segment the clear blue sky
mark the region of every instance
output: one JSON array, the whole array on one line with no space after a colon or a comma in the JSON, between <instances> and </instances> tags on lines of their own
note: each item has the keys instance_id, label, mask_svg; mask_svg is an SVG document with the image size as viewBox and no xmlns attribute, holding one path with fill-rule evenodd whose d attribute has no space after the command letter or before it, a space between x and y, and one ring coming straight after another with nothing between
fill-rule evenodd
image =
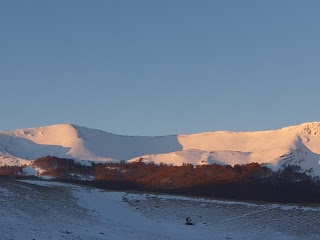
<instances>
[{"instance_id":1,"label":"clear blue sky","mask_svg":"<svg viewBox=\"0 0 320 240\"><path fill-rule=\"evenodd\" d=\"M289 0L247 1L204 1L170 0L158 1L148 0L144 1L118 0L111 1L99 0L92 1L0 0L0 93L1 108L0 129L12 129L66 123L70 123L125 135L160 135L221 130L232 130L239 131L273 129L310 121L320 121L320 0L300 1Z\"/></svg>"}]
</instances>

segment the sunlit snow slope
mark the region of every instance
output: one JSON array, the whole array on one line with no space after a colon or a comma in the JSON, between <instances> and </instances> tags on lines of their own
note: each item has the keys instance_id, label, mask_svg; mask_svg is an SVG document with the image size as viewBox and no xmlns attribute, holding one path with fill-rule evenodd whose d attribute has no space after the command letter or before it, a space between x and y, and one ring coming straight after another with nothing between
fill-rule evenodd
<instances>
[{"instance_id":1,"label":"sunlit snow slope","mask_svg":"<svg viewBox=\"0 0 320 240\"><path fill-rule=\"evenodd\" d=\"M281 165L292 164L299 164L304 169L308 170L312 168L315 174L320 175L320 122L315 122L269 131L247 132L235 132L223 131L184 135L155 137L123 136L69 124L58 125L10 131L0 131L0 165L28 164L31 160L48 155L67 158L72 158L77 160L106 161L125 160L134 161L141 157L143 161L179 165L184 163L201 164L217 163L222 164L243 164L253 162L268 163L276 167Z\"/></svg>"},{"instance_id":2,"label":"sunlit snow slope","mask_svg":"<svg viewBox=\"0 0 320 240\"><path fill-rule=\"evenodd\" d=\"M276 168L283 165L298 164L305 170L311 170L315 175L320 175L320 168L319 164L320 156L320 122L313 122L284 128L277 130L250 132L239 132L221 131L178 136L179 143L183 146L183 150L171 153L146 155L141 157L147 162L164 163L180 165L184 162L196 165L216 163L223 164L245 164L253 162L262 163L266 163ZM129 161L134 161L137 159L133 159Z\"/></svg>"},{"instance_id":3,"label":"sunlit snow slope","mask_svg":"<svg viewBox=\"0 0 320 240\"><path fill-rule=\"evenodd\" d=\"M0 155L3 163L10 163L14 164L18 161L25 163L27 159L31 160L48 155L79 160L104 161L121 160L125 160L147 154L156 153L164 153L178 150L183 148L178 141L176 136L156 137L134 137L117 135L101 131L64 123L63 125L57 125L44 127L25 129L10 131L0 131Z\"/></svg>"}]
</instances>

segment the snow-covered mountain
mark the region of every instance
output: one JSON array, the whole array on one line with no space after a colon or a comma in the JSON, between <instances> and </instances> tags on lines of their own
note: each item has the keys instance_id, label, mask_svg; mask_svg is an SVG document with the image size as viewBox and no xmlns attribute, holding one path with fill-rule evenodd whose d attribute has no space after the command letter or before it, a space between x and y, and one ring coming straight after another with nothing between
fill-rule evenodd
<instances>
[{"instance_id":1,"label":"snow-covered mountain","mask_svg":"<svg viewBox=\"0 0 320 240\"><path fill-rule=\"evenodd\" d=\"M2 164L6 164L29 163L25 160L31 160L48 155L79 160L102 161L126 160L146 154L152 154L163 153L181 150L182 148L177 139L177 136L154 137L136 137L116 135L98 130L82 127L70 124L63 124L50 126L9 131L0 131L0 160Z\"/></svg>"},{"instance_id":2,"label":"snow-covered mountain","mask_svg":"<svg viewBox=\"0 0 320 240\"><path fill-rule=\"evenodd\" d=\"M313 171L315 175L320 175L320 122L313 122L284 128L277 130L250 132L240 132L220 131L195 134L153 137L131 136L123 136L69 124L58 125L9 131L0 131L0 165L11 165L30 164L31 160L48 155L79 160L102 161L116 161L120 160L135 161L139 158L147 162L164 163L178 165L185 163L198 164L208 164L212 163L227 164L243 164L252 162L265 163L275 167L290 164L299 164L303 169Z\"/></svg>"}]
</instances>

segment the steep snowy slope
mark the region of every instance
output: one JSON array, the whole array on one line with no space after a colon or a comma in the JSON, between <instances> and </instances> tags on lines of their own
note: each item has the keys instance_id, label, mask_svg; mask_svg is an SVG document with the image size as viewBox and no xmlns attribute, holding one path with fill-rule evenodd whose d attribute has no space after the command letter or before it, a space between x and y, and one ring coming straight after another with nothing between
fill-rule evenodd
<instances>
[{"instance_id":1,"label":"steep snowy slope","mask_svg":"<svg viewBox=\"0 0 320 240\"><path fill-rule=\"evenodd\" d=\"M86 151L90 151L95 157L104 158L108 157L121 160L127 160L139 156L147 154L158 154L182 150L182 146L178 141L177 136L163 136L155 137L133 136L123 136L104 132L99 130L95 130L83 127L75 126L81 139L83 139L83 149L86 149Z\"/></svg>"},{"instance_id":2,"label":"steep snowy slope","mask_svg":"<svg viewBox=\"0 0 320 240\"><path fill-rule=\"evenodd\" d=\"M313 169L314 173L320 175L319 161L320 157L320 122L315 122L269 131L247 132L236 132L222 131L185 135L155 137L123 136L69 124L58 125L10 131L0 131L0 165L8 164L12 165L21 164L26 164L32 160L47 155L74 159L79 160L102 161L125 160L135 161L141 156L143 161L179 165L184 163L201 164L217 163L222 164L243 164L252 162L267 163L276 166L291 164L299 164L305 169Z\"/></svg>"}]
</instances>

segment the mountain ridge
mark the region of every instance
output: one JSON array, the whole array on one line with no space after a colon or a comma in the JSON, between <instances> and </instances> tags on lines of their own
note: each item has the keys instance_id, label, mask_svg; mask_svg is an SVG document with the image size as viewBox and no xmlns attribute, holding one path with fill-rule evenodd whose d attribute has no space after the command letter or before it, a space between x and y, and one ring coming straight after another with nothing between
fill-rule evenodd
<instances>
[{"instance_id":1,"label":"mountain ridge","mask_svg":"<svg viewBox=\"0 0 320 240\"><path fill-rule=\"evenodd\" d=\"M311 122L305 122L300 124L288 126L276 129L257 130L245 131L220 130L212 131L208 131L186 134L179 134L157 135L128 135L115 133L102 130L95 128L91 128L71 123L62 123L58 124L48 125L33 127L22 128L7 130L0 130L0 133L5 132L15 132L20 131L35 130L45 128L68 127L77 130L77 128L83 128L91 130L94 130L114 135L126 137L165 137L169 136L190 135L204 134L217 133L234 134L253 133L263 133L275 131L283 130L289 131L297 128L301 129L301 133L305 132L311 134L309 133L316 134L314 135L320 134L320 121L313 121Z\"/></svg>"},{"instance_id":2,"label":"mountain ridge","mask_svg":"<svg viewBox=\"0 0 320 240\"><path fill-rule=\"evenodd\" d=\"M196 165L216 163L221 164L243 164L254 162L268 164L273 167L277 168L290 163L299 163L305 171L312 169L315 175L320 175L319 159L320 153L320 122L309 122L298 125L286 127L275 130L254 131L248 132L220 131L176 135L158 136L128 136L111 133L96 129L92 129L72 124L61 124L32 128L0 131L0 165L13 165L30 164L29 161L43 156L50 155L65 158L72 158L79 161L89 161L104 162L125 160L131 162L141 159L146 162L164 163L178 165L185 163ZM288 160L282 157L291 153L295 155ZM301 150L305 155L301 156Z\"/></svg>"}]
</instances>

